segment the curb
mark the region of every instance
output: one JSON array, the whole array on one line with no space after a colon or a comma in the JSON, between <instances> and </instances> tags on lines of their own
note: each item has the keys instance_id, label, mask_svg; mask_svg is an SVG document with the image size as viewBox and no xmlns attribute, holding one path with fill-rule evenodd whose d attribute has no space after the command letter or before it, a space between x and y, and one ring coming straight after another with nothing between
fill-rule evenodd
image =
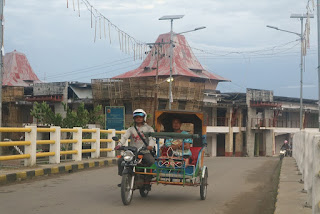
<instances>
[{"instance_id":1,"label":"curb","mask_svg":"<svg viewBox=\"0 0 320 214\"><path fill-rule=\"evenodd\" d=\"M280 165L279 176L279 180L277 188L277 192L275 204L274 207L275 205L274 214L276 214L277 209L277 205L278 199L280 188L280 182L281 172L283 160L284 159L280 160Z\"/></svg>"},{"instance_id":2,"label":"curb","mask_svg":"<svg viewBox=\"0 0 320 214\"><path fill-rule=\"evenodd\" d=\"M117 159L113 157L113 159L98 161L91 161L83 163L69 164L61 166L57 166L40 169L31 170L18 172L16 173L12 173L4 175L0 175L0 186L3 185L16 182L19 181L33 179L31 178L42 176L54 174L59 174L76 172L80 170L84 170L94 168L112 166L110 165L114 165L117 163Z\"/></svg>"}]
</instances>

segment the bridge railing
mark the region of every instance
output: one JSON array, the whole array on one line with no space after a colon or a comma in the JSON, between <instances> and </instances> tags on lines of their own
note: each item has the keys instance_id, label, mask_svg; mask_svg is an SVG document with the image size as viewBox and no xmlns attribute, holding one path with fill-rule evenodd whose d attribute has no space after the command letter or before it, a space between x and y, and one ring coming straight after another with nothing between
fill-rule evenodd
<instances>
[{"instance_id":1,"label":"bridge railing","mask_svg":"<svg viewBox=\"0 0 320 214\"><path fill-rule=\"evenodd\" d=\"M113 136L125 134L125 131L117 131L113 129L105 130L101 130L100 128L84 129L80 127L68 128L62 128L57 126L53 126L49 128L39 128L35 126L27 126L23 128L10 128L0 127L0 132L6 133L9 132L20 132L25 134L25 140L21 141L6 141L0 142L0 147L17 146L24 146L24 154L14 155L0 155L0 161L15 160L24 159L24 166L35 166L37 158L42 157L49 157L49 164L55 164L60 163L62 155L72 155L72 160L77 161L82 161L82 154L87 153L91 153L91 158L98 158L101 156L101 152L107 152L107 157L115 157L115 151L113 150L116 142L112 140ZM37 140L37 132L50 133L50 140ZM37 145L49 145L49 151L37 153ZM72 144L72 150L61 151L61 144ZM61 139L63 133L71 133L68 135L72 135L72 139ZM91 137L84 139L83 137L83 133L91 133ZM86 144L90 144L90 149L83 149L81 145ZM101 144L107 143L107 148L101 148ZM128 144L127 140L126 144Z\"/></svg>"},{"instance_id":2,"label":"bridge railing","mask_svg":"<svg viewBox=\"0 0 320 214\"><path fill-rule=\"evenodd\" d=\"M298 168L302 175L302 180L304 184L304 189L308 195L307 205L312 206L312 214L320 214L320 133L313 133L305 131L300 131L294 135L293 142L293 156L297 163Z\"/></svg>"}]
</instances>

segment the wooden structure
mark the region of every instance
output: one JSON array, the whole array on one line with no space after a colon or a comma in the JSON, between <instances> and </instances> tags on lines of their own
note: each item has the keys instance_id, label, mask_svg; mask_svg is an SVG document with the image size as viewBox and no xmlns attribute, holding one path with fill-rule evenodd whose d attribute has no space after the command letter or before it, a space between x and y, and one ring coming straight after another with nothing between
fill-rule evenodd
<instances>
[{"instance_id":1,"label":"wooden structure","mask_svg":"<svg viewBox=\"0 0 320 214\"><path fill-rule=\"evenodd\" d=\"M155 44L164 44L157 48L153 47L146 58L138 68L116 76L110 79L96 79L92 80L93 101L98 104L114 106L125 106L128 116L127 120L127 125L131 124L133 119L129 117L133 109L142 108L148 113L152 115L151 121L153 124L154 112L157 109L167 109L169 102L169 83L166 81L170 75L170 53L169 49L170 33L159 35ZM204 69L194 55L184 36L175 34L173 38L174 48L172 72L173 76L172 89L172 96L173 98L171 106L173 110L179 110L198 111L202 109L204 94L204 90L215 90L219 82L228 80Z\"/></svg>"}]
</instances>

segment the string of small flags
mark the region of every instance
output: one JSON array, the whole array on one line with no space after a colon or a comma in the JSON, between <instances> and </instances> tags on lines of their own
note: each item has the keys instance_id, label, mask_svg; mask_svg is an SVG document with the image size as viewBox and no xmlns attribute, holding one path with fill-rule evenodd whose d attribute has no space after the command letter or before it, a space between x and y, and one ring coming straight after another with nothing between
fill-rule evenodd
<instances>
[{"instance_id":1,"label":"string of small flags","mask_svg":"<svg viewBox=\"0 0 320 214\"><path fill-rule=\"evenodd\" d=\"M91 21L90 24L92 29L94 29L94 42L96 42L97 38L107 40L107 34L108 36L108 40L111 46L113 41L118 40L120 51L126 54L133 54L133 59L135 60L140 59L138 60L143 60L148 49L146 43L140 41L129 35L129 34L122 30L114 24L106 17L102 14L87 0L72 0L72 8L75 12L77 10L78 15L80 18L80 10L81 12L80 3L84 4L87 9L90 13L91 17ZM118 39L111 37L115 34L111 31L115 31L116 36L118 34ZM67 0L67 8L69 8L69 4L71 0Z\"/></svg>"},{"instance_id":2,"label":"string of small flags","mask_svg":"<svg viewBox=\"0 0 320 214\"><path fill-rule=\"evenodd\" d=\"M306 56L307 52L307 49L310 49L310 14L313 14L315 10L315 5L316 7L314 0L308 0L306 8L307 10L307 16L305 25L305 29L303 37L304 37L303 41L302 51L304 56Z\"/></svg>"}]
</instances>

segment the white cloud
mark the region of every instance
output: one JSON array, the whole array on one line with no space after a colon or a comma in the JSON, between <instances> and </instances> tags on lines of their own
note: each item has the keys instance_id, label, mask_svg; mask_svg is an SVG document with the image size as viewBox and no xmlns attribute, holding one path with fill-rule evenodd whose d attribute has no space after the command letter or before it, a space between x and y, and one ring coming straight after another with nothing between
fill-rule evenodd
<instances>
[{"instance_id":1,"label":"white cloud","mask_svg":"<svg viewBox=\"0 0 320 214\"><path fill-rule=\"evenodd\" d=\"M200 0L196 1L184 0L98 0L88 0L103 14L120 28L139 40L147 42L154 42L158 35L170 31L170 23L166 21L159 21L158 18L164 15L177 14L185 14L184 19L174 21L174 31L179 32L202 26L208 27L203 30L186 34L186 38L191 46L218 52L235 51L235 52L256 50L273 46L295 40L297 36L266 28L266 25L275 25L282 28L294 31L300 31L300 21L289 18L291 13L304 13L307 1L293 0L230 0L226 1L218 0ZM66 8L66 0L57 1L21 0L7 1L4 11L6 21L5 26L5 47L7 51L15 49L26 52L32 64L42 72L46 72L48 76L52 73L64 70L69 70L97 64L111 57L122 56L127 56L119 50L116 35L113 35L112 44L104 40L93 43L94 29L90 29L90 14L81 3L81 17L79 18L72 8L72 0L69 0L69 9ZM207 57L204 61L206 66L220 75L250 87L280 88L276 85L288 85L287 88L293 89L288 81L299 80L299 74L295 71L299 69L299 62L296 57L264 59L258 60L245 58L241 60L223 59L219 60ZM311 26L311 46L315 46L317 40L316 33L316 20L314 19ZM307 68L316 68L316 55L310 55ZM316 72L306 72L305 77L311 80L317 79ZM273 79L269 82L259 76L270 74ZM289 50L288 54L299 52L299 48ZM315 87L307 86L314 95L317 94L310 89ZM84 51L89 55L83 56Z\"/></svg>"}]
</instances>

